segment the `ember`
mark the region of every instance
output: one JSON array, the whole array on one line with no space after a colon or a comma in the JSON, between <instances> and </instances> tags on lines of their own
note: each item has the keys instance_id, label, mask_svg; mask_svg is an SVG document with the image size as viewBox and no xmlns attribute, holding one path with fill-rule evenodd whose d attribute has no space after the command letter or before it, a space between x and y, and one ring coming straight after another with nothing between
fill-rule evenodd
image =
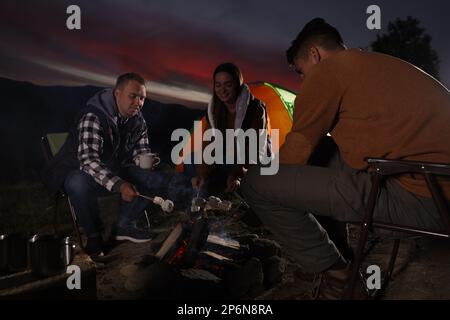
<instances>
[{"instance_id":1,"label":"ember","mask_svg":"<svg viewBox=\"0 0 450 320\"><path fill-rule=\"evenodd\" d=\"M188 242L185 240L183 240L181 244L173 256L169 261L168 263L171 265L175 265L180 264L184 256Z\"/></svg>"}]
</instances>

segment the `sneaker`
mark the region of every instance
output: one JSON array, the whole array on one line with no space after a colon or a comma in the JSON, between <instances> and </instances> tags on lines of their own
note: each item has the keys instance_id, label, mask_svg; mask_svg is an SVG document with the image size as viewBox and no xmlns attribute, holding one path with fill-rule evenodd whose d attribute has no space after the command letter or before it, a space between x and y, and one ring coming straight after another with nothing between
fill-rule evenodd
<instances>
[{"instance_id":1,"label":"sneaker","mask_svg":"<svg viewBox=\"0 0 450 320\"><path fill-rule=\"evenodd\" d=\"M339 300L344 299L347 292L350 280L351 279L352 265L348 264L346 268L341 270L330 270L323 272L317 274L314 280L312 298L316 300ZM356 300L365 300L369 298L364 279L361 274L359 274L351 299Z\"/></svg>"},{"instance_id":2,"label":"sneaker","mask_svg":"<svg viewBox=\"0 0 450 320\"><path fill-rule=\"evenodd\" d=\"M144 230L138 229L134 227L130 227L126 228L118 228L117 231L115 238L116 240L121 241L127 240L136 243L143 243L148 242L152 240L152 237L148 230Z\"/></svg>"}]
</instances>

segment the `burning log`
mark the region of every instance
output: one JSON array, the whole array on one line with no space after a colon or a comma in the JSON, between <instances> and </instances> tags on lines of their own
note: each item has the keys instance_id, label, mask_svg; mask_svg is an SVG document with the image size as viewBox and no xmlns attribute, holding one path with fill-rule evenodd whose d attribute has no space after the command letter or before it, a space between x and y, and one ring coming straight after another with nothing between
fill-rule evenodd
<instances>
[{"instance_id":1,"label":"burning log","mask_svg":"<svg viewBox=\"0 0 450 320\"><path fill-rule=\"evenodd\" d=\"M201 251L206 243L210 231L209 227L208 218L202 217L194 222L192 226L191 233L186 249L183 260L183 265L189 267L194 266L196 260L199 252Z\"/></svg>"},{"instance_id":2,"label":"burning log","mask_svg":"<svg viewBox=\"0 0 450 320\"><path fill-rule=\"evenodd\" d=\"M158 251L155 256L159 259L173 265L179 265L185 267L192 267L195 263L196 258L206 243L209 232L208 219L206 218L201 218L194 221L190 221L182 223L178 223L174 229L170 233Z\"/></svg>"},{"instance_id":3,"label":"burning log","mask_svg":"<svg viewBox=\"0 0 450 320\"><path fill-rule=\"evenodd\" d=\"M185 234L185 229L184 229L182 224L178 223L175 227L170 233L155 256L159 259L162 260L166 260L175 249L175 248Z\"/></svg>"},{"instance_id":4,"label":"burning log","mask_svg":"<svg viewBox=\"0 0 450 320\"><path fill-rule=\"evenodd\" d=\"M220 237L216 235L209 235L207 239L207 242L219 245L232 249L239 250L241 247L238 241L225 239Z\"/></svg>"},{"instance_id":5,"label":"burning log","mask_svg":"<svg viewBox=\"0 0 450 320\"><path fill-rule=\"evenodd\" d=\"M228 258L214 252L210 251L204 251L200 252L211 257L218 260L223 261L232 261L232 259Z\"/></svg>"}]
</instances>

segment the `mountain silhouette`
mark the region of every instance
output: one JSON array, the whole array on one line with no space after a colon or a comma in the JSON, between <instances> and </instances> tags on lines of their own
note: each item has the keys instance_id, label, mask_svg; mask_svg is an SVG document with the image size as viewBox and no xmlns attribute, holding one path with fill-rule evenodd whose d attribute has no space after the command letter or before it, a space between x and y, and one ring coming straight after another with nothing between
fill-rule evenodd
<instances>
[{"instance_id":1,"label":"mountain silhouette","mask_svg":"<svg viewBox=\"0 0 450 320\"><path fill-rule=\"evenodd\" d=\"M44 164L44 159L40 145L40 139L44 134L48 133L69 131L76 115L86 104L89 98L103 88L92 86L73 87L55 86L40 86L27 82L21 82L0 77L0 92L1 96L0 111L0 164L2 168L2 183L16 183L22 181L33 181L39 179L39 172ZM204 111L196 109L190 109L180 104L167 104L152 100L146 99L142 112L147 122L151 151L160 153L162 161L169 162L171 149L178 142L171 142L170 138L173 130L180 128L190 129L195 121L203 115Z\"/></svg>"}]
</instances>

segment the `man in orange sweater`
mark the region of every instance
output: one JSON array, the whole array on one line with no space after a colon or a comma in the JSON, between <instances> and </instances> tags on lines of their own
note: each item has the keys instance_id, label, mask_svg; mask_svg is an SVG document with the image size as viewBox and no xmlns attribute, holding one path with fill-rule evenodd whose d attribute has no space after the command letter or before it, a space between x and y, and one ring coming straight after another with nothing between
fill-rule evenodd
<instances>
[{"instance_id":1,"label":"man in orange sweater","mask_svg":"<svg viewBox=\"0 0 450 320\"><path fill-rule=\"evenodd\" d=\"M367 199L371 184L365 159L369 157L450 163L450 98L448 89L423 71L402 60L386 55L346 48L338 31L322 19L316 18L304 27L287 51L288 62L303 78L302 88L296 100L292 129L280 151L280 168L276 176L261 176L258 169L251 169L242 183L242 190L247 200L266 226L270 229L306 272L321 273L325 283L319 283L317 292L321 298L340 298L349 279L350 269L350 254L346 256L321 225L321 216L343 222L362 220L364 204ZM437 230L444 229L423 180L410 177L403 177L389 181L383 186L375 210L375 220ZM327 152L330 156L324 159L323 147L330 144L331 138L336 152ZM441 183L446 198L450 200L450 183Z\"/></svg>"}]
</instances>

